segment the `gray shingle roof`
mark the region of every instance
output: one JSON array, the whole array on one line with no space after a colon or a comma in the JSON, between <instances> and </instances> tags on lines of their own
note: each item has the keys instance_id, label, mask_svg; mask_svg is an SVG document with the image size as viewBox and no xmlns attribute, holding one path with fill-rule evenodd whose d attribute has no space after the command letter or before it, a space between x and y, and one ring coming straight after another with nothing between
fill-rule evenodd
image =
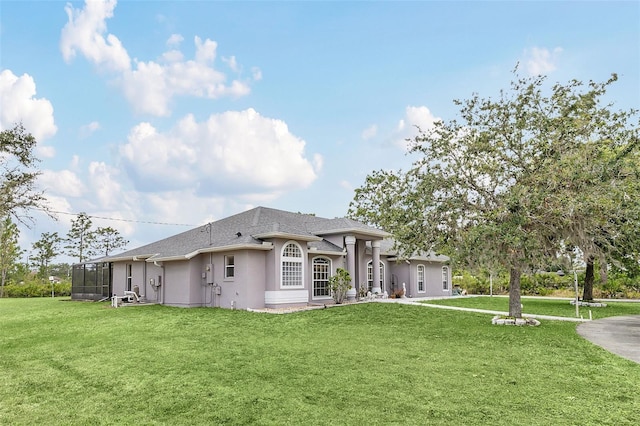
<instances>
[{"instance_id":1,"label":"gray shingle roof","mask_svg":"<svg viewBox=\"0 0 640 426\"><path fill-rule=\"evenodd\" d=\"M296 213L262 207L252 209L134 249L94 261L111 261L129 259L136 257L152 258L159 260L168 259L189 258L201 251L212 251L217 249L250 248L259 248L264 247L262 239L279 236L309 241L309 246L321 251L342 252L342 248L320 238L324 234L333 234L339 232L354 232L383 237L389 234L385 232L350 219L344 218L327 219L307 214Z\"/></svg>"}]
</instances>

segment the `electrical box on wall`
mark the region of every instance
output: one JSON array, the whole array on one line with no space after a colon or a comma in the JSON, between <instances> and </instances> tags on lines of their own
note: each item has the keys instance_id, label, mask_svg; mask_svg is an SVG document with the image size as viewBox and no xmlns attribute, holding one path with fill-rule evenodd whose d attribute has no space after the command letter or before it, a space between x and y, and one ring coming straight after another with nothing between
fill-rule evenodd
<instances>
[{"instance_id":1,"label":"electrical box on wall","mask_svg":"<svg viewBox=\"0 0 640 426\"><path fill-rule=\"evenodd\" d=\"M205 269L206 273L206 283L209 284L214 284L214 276L213 272L214 268L213 264L207 264Z\"/></svg>"}]
</instances>

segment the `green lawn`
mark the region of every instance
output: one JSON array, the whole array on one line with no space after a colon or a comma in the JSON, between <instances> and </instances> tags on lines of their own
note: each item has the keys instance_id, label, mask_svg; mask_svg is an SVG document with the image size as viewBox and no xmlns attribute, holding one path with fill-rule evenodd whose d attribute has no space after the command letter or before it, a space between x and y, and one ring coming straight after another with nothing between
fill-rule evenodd
<instances>
[{"instance_id":1,"label":"green lawn","mask_svg":"<svg viewBox=\"0 0 640 426\"><path fill-rule=\"evenodd\" d=\"M527 297L520 299L523 306L523 314L533 314L558 316L576 318L576 310L575 305L571 305L569 300L565 300L546 298L532 298ZM436 300L430 300L425 303L498 311L509 312L509 301L508 297L498 296L491 297L487 296L479 296L477 297L471 297L451 298ZM640 315L640 302L622 302L605 300L607 307L579 307L579 314L584 318L589 318L589 310L593 319L603 318L612 316L635 315Z\"/></svg>"},{"instance_id":2,"label":"green lawn","mask_svg":"<svg viewBox=\"0 0 640 426\"><path fill-rule=\"evenodd\" d=\"M488 315L413 306L371 303L282 315L263 314L206 308L186 309L153 306L113 309L107 304L71 302L48 299L1 299L0 304L0 425L108 424L155 425L233 424L294 425L324 424L345 425L429 424L440 425L635 425L640 417L640 366L609 353L576 335L576 323L545 321L538 327L492 326Z\"/></svg>"}]
</instances>

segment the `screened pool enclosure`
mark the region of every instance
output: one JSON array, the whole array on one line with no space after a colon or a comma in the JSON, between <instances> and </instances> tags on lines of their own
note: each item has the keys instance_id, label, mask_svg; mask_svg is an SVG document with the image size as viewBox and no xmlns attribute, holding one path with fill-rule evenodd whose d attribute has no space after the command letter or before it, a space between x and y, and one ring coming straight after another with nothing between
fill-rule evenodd
<instances>
[{"instance_id":1,"label":"screened pool enclosure","mask_svg":"<svg viewBox=\"0 0 640 426\"><path fill-rule=\"evenodd\" d=\"M111 297L112 287L112 263L100 262L102 263L89 263L77 264L73 266L72 281L72 299L85 300L99 300Z\"/></svg>"}]
</instances>

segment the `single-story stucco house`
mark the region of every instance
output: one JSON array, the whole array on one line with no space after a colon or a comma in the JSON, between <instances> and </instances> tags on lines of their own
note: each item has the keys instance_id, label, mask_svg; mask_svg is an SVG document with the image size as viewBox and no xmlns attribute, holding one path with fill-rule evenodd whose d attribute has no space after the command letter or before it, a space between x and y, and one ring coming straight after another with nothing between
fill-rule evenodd
<instances>
[{"instance_id":1,"label":"single-story stucco house","mask_svg":"<svg viewBox=\"0 0 640 426\"><path fill-rule=\"evenodd\" d=\"M137 290L144 300L172 306L191 307L218 307L240 309L254 309L299 306L332 302L328 281L338 268L345 268L352 277L352 288L347 295L355 299L357 290L365 286L374 294L392 293L404 288L407 297L444 296L451 295L451 273L446 256L432 254L400 259L393 250L393 242L389 233L347 218L330 219L262 207L258 207L135 249L73 266L72 298L97 300Z\"/></svg>"}]
</instances>

